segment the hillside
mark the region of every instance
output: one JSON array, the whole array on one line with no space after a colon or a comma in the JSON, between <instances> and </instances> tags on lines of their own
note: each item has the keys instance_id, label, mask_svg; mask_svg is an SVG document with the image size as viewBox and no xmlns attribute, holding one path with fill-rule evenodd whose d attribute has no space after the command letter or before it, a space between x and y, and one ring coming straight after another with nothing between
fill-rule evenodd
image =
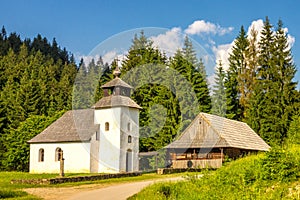
<instances>
[{"instance_id":1,"label":"hillside","mask_svg":"<svg viewBox=\"0 0 300 200\"><path fill-rule=\"evenodd\" d=\"M298 199L300 194L300 181L299 183L300 168L299 164L300 158L300 151L299 146L294 146L285 150L279 149L274 149L265 154L253 155L231 162L216 171L205 171L203 178L197 179L192 177L186 182L155 184L145 189L130 199Z\"/></svg>"}]
</instances>

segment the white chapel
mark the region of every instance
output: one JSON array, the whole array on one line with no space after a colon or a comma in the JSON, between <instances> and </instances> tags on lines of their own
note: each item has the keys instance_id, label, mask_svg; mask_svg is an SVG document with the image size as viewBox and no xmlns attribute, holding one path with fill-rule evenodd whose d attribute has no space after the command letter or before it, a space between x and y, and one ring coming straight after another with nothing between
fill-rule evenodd
<instances>
[{"instance_id":1,"label":"white chapel","mask_svg":"<svg viewBox=\"0 0 300 200\"><path fill-rule=\"evenodd\" d=\"M139 111L141 107L129 97L132 87L119 78L120 73L118 69L114 71L115 78L102 86L105 95L90 109L70 110L35 137L28 141L30 145L30 173L59 173L61 156L64 158L64 172L69 173L110 173L131 172L139 170L139 162L138 158L139 148Z\"/></svg>"}]
</instances>

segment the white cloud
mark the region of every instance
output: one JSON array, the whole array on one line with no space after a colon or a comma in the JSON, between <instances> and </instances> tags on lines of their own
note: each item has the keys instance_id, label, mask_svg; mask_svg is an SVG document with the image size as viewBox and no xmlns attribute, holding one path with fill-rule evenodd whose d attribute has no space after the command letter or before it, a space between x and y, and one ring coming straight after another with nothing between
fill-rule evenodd
<instances>
[{"instance_id":1,"label":"white cloud","mask_svg":"<svg viewBox=\"0 0 300 200\"><path fill-rule=\"evenodd\" d=\"M102 56L102 58L104 63L108 63L109 65L116 57L117 59L117 51L110 51L106 53Z\"/></svg>"},{"instance_id":2,"label":"white cloud","mask_svg":"<svg viewBox=\"0 0 300 200\"><path fill-rule=\"evenodd\" d=\"M283 28L283 29L285 33L286 35L287 33L287 41L289 45L289 48L292 48L293 44L294 46L295 41L295 37L289 34L288 33L288 28Z\"/></svg>"},{"instance_id":3,"label":"white cloud","mask_svg":"<svg viewBox=\"0 0 300 200\"><path fill-rule=\"evenodd\" d=\"M224 44L216 46L213 46L212 49L214 53L216 60L216 67L220 66L219 65L220 60L222 64L224 70L227 70L229 68L229 64L228 60L229 56L232 51L232 47L234 43L234 40L232 43L228 44Z\"/></svg>"},{"instance_id":4,"label":"white cloud","mask_svg":"<svg viewBox=\"0 0 300 200\"><path fill-rule=\"evenodd\" d=\"M208 34L212 33L211 34L217 35L216 34L220 35L224 35L230 32L234 29L233 27L229 27L225 28L220 26L220 25L209 22L207 22L203 20L199 20L195 21L190 25L188 27L184 32L188 34L195 35L200 35L204 33Z\"/></svg>"},{"instance_id":5,"label":"white cloud","mask_svg":"<svg viewBox=\"0 0 300 200\"><path fill-rule=\"evenodd\" d=\"M291 36L293 35L288 34L287 36L287 40L289 44L289 48L290 48L294 45L295 41L295 37Z\"/></svg>"},{"instance_id":6,"label":"white cloud","mask_svg":"<svg viewBox=\"0 0 300 200\"><path fill-rule=\"evenodd\" d=\"M153 45L158 48L164 52L169 56L173 55L177 50L178 49L182 47L183 43L183 37L182 33L181 28L175 27L163 34L159 34L158 36L153 36L149 39L153 41Z\"/></svg>"}]
</instances>

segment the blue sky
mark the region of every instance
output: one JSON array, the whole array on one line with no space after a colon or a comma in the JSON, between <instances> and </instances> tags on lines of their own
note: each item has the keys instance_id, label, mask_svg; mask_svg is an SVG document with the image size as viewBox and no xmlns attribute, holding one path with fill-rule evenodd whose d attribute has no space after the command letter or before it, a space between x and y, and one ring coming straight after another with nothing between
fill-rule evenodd
<instances>
[{"instance_id":1,"label":"blue sky","mask_svg":"<svg viewBox=\"0 0 300 200\"><path fill-rule=\"evenodd\" d=\"M284 27L288 27L288 33L293 44L292 49L295 63L298 67L300 64L300 15L299 10L300 6L300 2L291 0L279 1L260 0L244 1L205 0L165 1L161 0L143 1L130 0L124 1L104 0L100 1L90 0L85 1L53 0L44 1L36 0L20 0L18 1L5 1L1 2L0 25L4 25L8 32L17 32L23 38L33 38L39 33L51 41L55 37L58 44L75 54L76 58L87 56L100 43L110 38L110 43L115 35L133 29L147 27L156 27L165 28L165 32L169 30L174 33L187 34L193 39L200 44L213 56L213 60L224 59L224 53L237 35L242 24L247 29L253 23L259 24L260 20L268 16L274 26L280 18L284 22ZM174 39L174 35L170 38L160 37L160 40L165 39ZM211 29L203 29L203 25L210 26ZM299 71L295 80L300 80ZM164 31L160 32L163 36Z\"/></svg>"}]
</instances>

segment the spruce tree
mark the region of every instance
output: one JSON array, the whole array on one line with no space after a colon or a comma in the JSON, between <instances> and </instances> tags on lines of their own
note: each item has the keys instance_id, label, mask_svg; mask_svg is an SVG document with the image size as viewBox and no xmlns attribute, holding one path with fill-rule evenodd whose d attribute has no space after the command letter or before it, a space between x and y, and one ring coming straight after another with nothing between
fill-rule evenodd
<instances>
[{"instance_id":1,"label":"spruce tree","mask_svg":"<svg viewBox=\"0 0 300 200\"><path fill-rule=\"evenodd\" d=\"M247 49L246 50L246 67L247 65L245 76L245 94L241 99L240 101L241 105L244 109L243 116L243 121L247 121L249 110L250 109L249 105L251 97L253 93L258 65L258 47L257 49L258 44L257 35L258 33L253 27L250 32L249 45Z\"/></svg>"},{"instance_id":2,"label":"spruce tree","mask_svg":"<svg viewBox=\"0 0 300 200\"><path fill-rule=\"evenodd\" d=\"M282 23L280 20L276 31L275 32L268 18L266 18L262 32L261 31L262 36L259 45L260 50L259 59L259 65L257 77L254 87L254 94L251 96L250 101L251 112L247 120L254 130L258 132L262 138L272 145L277 145L282 143L286 137L287 130L294 111L294 104L296 100L296 89L295 91L296 84L293 80L296 70L292 59L291 52L287 41L287 37L282 27Z\"/></svg>"},{"instance_id":3,"label":"spruce tree","mask_svg":"<svg viewBox=\"0 0 300 200\"><path fill-rule=\"evenodd\" d=\"M281 138L280 143L285 139L288 128L294 114L294 104L297 100L296 95L296 87L297 83L293 81L296 72L296 68L292 58L291 50L287 40L287 36L283 28L283 24L281 20L279 20L277 26L275 40L274 65L275 63L277 73L274 74L274 81L278 82L277 86L278 86L277 94L280 98L279 103L279 107L281 108L280 113L280 121L278 122L280 125L279 130L281 133Z\"/></svg>"},{"instance_id":4,"label":"spruce tree","mask_svg":"<svg viewBox=\"0 0 300 200\"><path fill-rule=\"evenodd\" d=\"M223 69L221 61L220 62L218 68L216 69L215 78L215 84L213 87L212 104L212 108L211 113L219 116L224 117L226 116L226 103L225 88L224 84L225 80L225 73Z\"/></svg>"},{"instance_id":5,"label":"spruce tree","mask_svg":"<svg viewBox=\"0 0 300 200\"><path fill-rule=\"evenodd\" d=\"M242 26L238 36L235 40L234 45L232 48L232 52L229 57L229 68L227 71L225 82L226 94L226 104L227 109L226 113L226 117L230 119L241 120L242 116L243 109L240 103L240 96L244 94L244 84L245 86L244 79L241 75L245 72L246 68L246 61L245 59L246 49L248 46L248 42L244 28Z\"/></svg>"},{"instance_id":6,"label":"spruce tree","mask_svg":"<svg viewBox=\"0 0 300 200\"><path fill-rule=\"evenodd\" d=\"M143 32L139 35L134 37L132 46L130 48L125 60L122 63L121 72L121 78L129 84L136 88L131 97L133 99L143 108L140 113L140 151L150 151L159 149L170 143L177 133L177 125L180 119L178 113L174 113L174 107L176 108L177 101L175 100L174 95L163 83L165 82L163 73L156 71L166 69L166 57L157 49L152 46L152 41L146 38ZM165 116L165 120L158 120L165 123L158 129L154 127L157 127L156 118L160 118L161 116ZM162 106L164 109L160 109L156 110L154 115L150 114L155 110L157 104ZM167 113L164 115L163 110ZM143 86L138 84L143 83ZM165 66L160 68L159 66Z\"/></svg>"}]
</instances>

